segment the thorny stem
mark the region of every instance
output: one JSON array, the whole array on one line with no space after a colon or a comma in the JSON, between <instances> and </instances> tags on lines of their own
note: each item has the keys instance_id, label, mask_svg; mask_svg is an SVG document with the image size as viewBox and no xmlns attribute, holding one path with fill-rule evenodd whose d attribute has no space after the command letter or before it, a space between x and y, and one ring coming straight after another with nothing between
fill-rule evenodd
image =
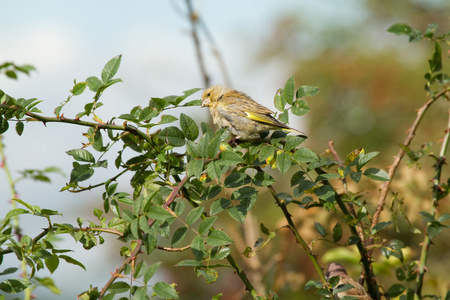
<instances>
[{"instance_id":1,"label":"thorny stem","mask_svg":"<svg viewBox=\"0 0 450 300\"><path fill-rule=\"evenodd\" d=\"M368 291L373 299L379 299L378 294L377 284L375 278L371 269L371 262L369 257L368 252L364 245L362 240L361 241L360 237L356 243L357 248L361 256L361 260L363 267L364 272L367 283ZM343 214L353 219L354 218L347 207L339 194L335 192L335 199L337 203ZM348 224L350 231L353 236L358 237L358 231L354 225ZM326 173L322 169L316 167L315 171L320 175ZM326 179L323 183L331 187L333 186Z\"/></svg>"},{"instance_id":2,"label":"thorny stem","mask_svg":"<svg viewBox=\"0 0 450 300\"><path fill-rule=\"evenodd\" d=\"M313 264L318 274L321 281L325 284L327 283L326 279L320 266L317 260L317 257L312 251L308 245L304 240L298 231L294 223L290 214L287 209L286 204L283 200L279 198L275 190L271 184L268 187L277 204L281 209L288 223L289 227L291 231L294 235L296 240L305 251Z\"/></svg>"},{"instance_id":3,"label":"thorny stem","mask_svg":"<svg viewBox=\"0 0 450 300\"><path fill-rule=\"evenodd\" d=\"M249 292L253 299L257 299L258 295L253 285L249 280L246 274L243 269L240 268L231 254L229 254L226 258L227 260L240 278L246 288ZM191 199L187 190L183 187L181 190L182 193L184 198L194 207L198 207L199 205ZM207 218L207 216L205 212L203 212L201 217L203 219ZM180 178L176 175L174 177L177 181ZM215 229L213 225L210 229L210 231Z\"/></svg>"},{"instance_id":4,"label":"thorny stem","mask_svg":"<svg viewBox=\"0 0 450 300\"><path fill-rule=\"evenodd\" d=\"M115 280L117 278L117 274L120 274L128 264L130 264L139 254L141 250L143 244L143 240L136 240L135 248L131 254L127 258L121 266L117 269L115 271L102 289L98 298L98 299L102 299L108 289ZM167 198L162 208L167 208L179 194L180 190L189 178L189 176L185 176L172 191L171 194ZM150 227L155 223L156 219L149 219L148 223Z\"/></svg>"},{"instance_id":5,"label":"thorny stem","mask_svg":"<svg viewBox=\"0 0 450 300\"><path fill-rule=\"evenodd\" d=\"M381 213L384 207L387 195L393 178L402 158L403 158L405 152L402 147L395 158L393 164L389 168L388 174L391 179L390 181L386 181L382 186L380 196L377 207L372 220L371 229L377 224ZM423 106L417 111L417 115L415 119L403 144L406 148L410 145L413 138L414 138L416 130L428 108L438 99L443 96L450 91L450 87L447 87L436 94L425 102ZM368 241L368 245L371 245L373 242L373 236ZM373 251L369 251L369 255L370 257Z\"/></svg>"},{"instance_id":6,"label":"thorny stem","mask_svg":"<svg viewBox=\"0 0 450 300\"><path fill-rule=\"evenodd\" d=\"M446 161L445 154L448 148L450 137L450 110L448 111L449 117L447 127L439 155L436 159L435 168L435 175L433 179L432 198L430 210L430 214L434 217L436 216L439 197L441 190L440 183L442 171L442 168ZM429 252L429 248L431 244L431 239L428 232L428 228L431 224L429 221L426 226L427 228L422 246L421 254L419 262L419 272L418 276L416 280L416 285L414 299L422 299L422 289L425 272L425 267Z\"/></svg>"}]
</instances>

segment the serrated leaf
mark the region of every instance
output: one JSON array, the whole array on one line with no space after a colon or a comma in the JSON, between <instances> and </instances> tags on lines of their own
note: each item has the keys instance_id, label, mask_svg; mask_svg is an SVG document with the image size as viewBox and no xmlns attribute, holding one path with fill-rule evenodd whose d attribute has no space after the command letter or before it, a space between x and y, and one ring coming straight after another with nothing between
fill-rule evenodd
<instances>
[{"instance_id":1,"label":"serrated leaf","mask_svg":"<svg viewBox=\"0 0 450 300\"><path fill-rule=\"evenodd\" d=\"M169 218L171 218L173 217L171 213L162 207L154 205L150 207L147 214L148 218L157 220L163 222Z\"/></svg>"},{"instance_id":2,"label":"serrated leaf","mask_svg":"<svg viewBox=\"0 0 450 300\"><path fill-rule=\"evenodd\" d=\"M98 90L102 85L103 84L101 80L95 76L90 76L92 77L88 77L86 80L87 85L91 91L95 92L99 91Z\"/></svg>"},{"instance_id":3,"label":"serrated leaf","mask_svg":"<svg viewBox=\"0 0 450 300\"><path fill-rule=\"evenodd\" d=\"M157 262L157 263L152 264L146 271L144 275L144 283L147 284L147 283L154 275L160 266L161 264L161 262Z\"/></svg>"},{"instance_id":4,"label":"serrated leaf","mask_svg":"<svg viewBox=\"0 0 450 300\"><path fill-rule=\"evenodd\" d=\"M313 96L317 95L320 90L316 87L312 86L303 86L299 88L296 93L296 99L301 98L305 96Z\"/></svg>"},{"instance_id":5,"label":"serrated leaf","mask_svg":"<svg viewBox=\"0 0 450 300\"><path fill-rule=\"evenodd\" d=\"M70 183L75 183L87 180L88 179L94 174L94 170L92 169L90 165L81 165L77 164L73 169L70 176Z\"/></svg>"},{"instance_id":6,"label":"serrated leaf","mask_svg":"<svg viewBox=\"0 0 450 300\"><path fill-rule=\"evenodd\" d=\"M310 150L306 148L299 148L292 157L298 162L303 163L307 163L317 161L319 160L318 156L311 150Z\"/></svg>"},{"instance_id":7,"label":"serrated leaf","mask_svg":"<svg viewBox=\"0 0 450 300\"><path fill-rule=\"evenodd\" d=\"M107 63L104 67L102 71L102 80L104 84L105 84L112 79L117 72L120 66L121 60L122 55L117 55L119 56L116 56L109 61Z\"/></svg>"},{"instance_id":8,"label":"serrated leaf","mask_svg":"<svg viewBox=\"0 0 450 300\"><path fill-rule=\"evenodd\" d=\"M174 122L178 120L179 119L171 115L161 115L161 120L162 121L158 122L158 125L164 124L168 124ZM141 118L142 117L138 118L141 119Z\"/></svg>"},{"instance_id":9,"label":"serrated leaf","mask_svg":"<svg viewBox=\"0 0 450 300\"><path fill-rule=\"evenodd\" d=\"M158 134L158 138L162 139L168 144L175 147L180 147L184 145L185 143L185 138L183 132L178 128L174 126L172 126L164 129Z\"/></svg>"},{"instance_id":10,"label":"serrated leaf","mask_svg":"<svg viewBox=\"0 0 450 300\"><path fill-rule=\"evenodd\" d=\"M80 161L88 162L93 163L95 162L95 159L93 155L88 151L84 149L75 149L67 151L66 152L67 154L73 157L74 157L75 160Z\"/></svg>"},{"instance_id":11,"label":"serrated leaf","mask_svg":"<svg viewBox=\"0 0 450 300\"><path fill-rule=\"evenodd\" d=\"M286 81L284 89L282 95L281 93L281 97L283 97L284 101L291 105L292 105L295 92L295 75L293 75Z\"/></svg>"},{"instance_id":12,"label":"serrated leaf","mask_svg":"<svg viewBox=\"0 0 450 300\"><path fill-rule=\"evenodd\" d=\"M280 88L276 93L274 97L274 104L277 110L282 111L284 111L286 104L286 103L285 99L281 96L282 91Z\"/></svg>"},{"instance_id":13,"label":"serrated leaf","mask_svg":"<svg viewBox=\"0 0 450 300\"><path fill-rule=\"evenodd\" d=\"M193 119L181 112L180 117L180 126L183 132L185 137L189 140L193 141L197 138L199 134L199 130L197 125Z\"/></svg>"},{"instance_id":14,"label":"serrated leaf","mask_svg":"<svg viewBox=\"0 0 450 300\"><path fill-rule=\"evenodd\" d=\"M202 206L200 206L193 209L193 210L189 212L186 218L186 222L189 226L191 225L200 218L204 210L204 207Z\"/></svg>"},{"instance_id":15,"label":"serrated leaf","mask_svg":"<svg viewBox=\"0 0 450 300\"><path fill-rule=\"evenodd\" d=\"M291 108L292 113L298 116L302 116L309 112L311 110L309 106L306 101L302 100L295 100Z\"/></svg>"},{"instance_id":16,"label":"serrated leaf","mask_svg":"<svg viewBox=\"0 0 450 300\"><path fill-rule=\"evenodd\" d=\"M198 230L199 234L202 235L208 231L213 225L216 220L217 220L217 216L212 216L214 217L208 217L203 220L199 223Z\"/></svg>"},{"instance_id":17,"label":"serrated leaf","mask_svg":"<svg viewBox=\"0 0 450 300\"><path fill-rule=\"evenodd\" d=\"M202 237L200 236L198 236L194 238L191 243L191 250L196 260L196 261L200 262L206 254L205 249L204 241Z\"/></svg>"},{"instance_id":18,"label":"serrated leaf","mask_svg":"<svg viewBox=\"0 0 450 300\"><path fill-rule=\"evenodd\" d=\"M153 287L153 291L156 295L165 299L179 299L179 297L174 287L164 282L157 282Z\"/></svg>"},{"instance_id":19,"label":"serrated leaf","mask_svg":"<svg viewBox=\"0 0 450 300\"><path fill-rule=\"evenodd\" d=\"M231 166L244 162L244 161L240 155L230 150L225 150L220 153L220 159L218 160L219 164L226 166Z\"/></svg>"},{"instance_id":20,"label":"serrated leaf","mask_svg":"<svg viewBox=\"0 0 450 300\"><path fill-rule=\"evenodd\" d=\"M284 152L282 152L277 155L277 166L283 175L284 174L288 171L292 164L292 157L290 153Z\"/></svg>"},{"instance_id":21,"label":"serrated leaf","mask_svg":"<svg viewBox=\"0 0 450 300\"><path fill-rule=\"evenodd\" d=\"M213 215L217 214L228 208L231 204L231 201L227 199L223 198L219 198L212 203L210 209L210 214Z\"/></svg>"},{"instance_id":22,"label":"serrated leaf","mask_svg":"<svg viewBox=\"0 0 450 300\"><path fill-rule=\"evenodd\" d=\"M173 246L175 246L183 240L185 236L187 231L187 227L179 227L174 233L172 237L171 244Z\"/></svg>"},{"instance_id":23,"label":"serrated leaf","mask_svg":"<svg viewBox=\"0 0 450 300\"><path fill-rule=\"evenodd\" d=\"M199 179L202 173L204 164L204 160L202 159L191 159L187 165L187 175L190 176L194 176Z\"/></svg>"},{"instance_id":24,"label":"serrated leaf","mask_svg":"<svg viewBox=\"0 0 450 300\"><path fill-rule=\"evenodd\" d=\"M225 178L224 182L224 186L228 188L235 188L243 186L248 184L251 182L251 178L247 174L238 172L234 172Z\"/></svg>"},{"instance_id":25,"label":"serrated leaf","mask_svg":"<svg viewBox=\"0 0 450 300\"><path fill-rule=\"evenodd\" d=\"M75 259L66 255L59 255L60 260L61 259L63 259L68 263L70 263L78 266L84 269L85 270L86 270L85 266L82 263Z\"/></svg>"},{"instance_id":26,"label":"serrated leaf","mask_svg":"<svg viewBox=\"0 0 450 300\"><path fill-rule=\"evenodd\" d=\"M233 241L225 232L218 230L214 230L210 231L206 240L207 243L212 246L223 246L231 244Z\"/></svg>"},{"instance_id":27,"label":"serrated leaf","mask_svg":"<svg viewBox=\"0 0 450 300\"><path fill-rule=\"evenodd\" d=\"M363 175L364 175L374 180L381 181L390 181L389 174L388 176L387 172L381 169L374 168L370 168L365 171L364 171Z\"/></svg>"},{"instance_id":28,"label":"serrated leaf","mask_svg":"<svg viewBox=\"0 0 450 300\"><path fill-rule=\"evenodd\" d=\"M271 175L265 172L259 172L254 176L253 181L253 183L258 186L268 186L274 184L276 181Z\"/></svg>"}]
</instances>

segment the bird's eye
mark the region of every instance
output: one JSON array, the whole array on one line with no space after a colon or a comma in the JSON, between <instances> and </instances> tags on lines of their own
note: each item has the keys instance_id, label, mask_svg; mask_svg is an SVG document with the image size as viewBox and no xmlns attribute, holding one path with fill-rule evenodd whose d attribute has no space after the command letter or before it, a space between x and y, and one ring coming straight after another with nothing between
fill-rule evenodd
<instances>
[{"instance_id":1,"label":"bird's eye","mask_svg":"<svg viewBox=\"0 0 450 300\"><path fill-rule=\"evenodd\" d=\"M211 93L208 93L207 95L208 97L211 96Z\"/></svg>"}]
</instances>

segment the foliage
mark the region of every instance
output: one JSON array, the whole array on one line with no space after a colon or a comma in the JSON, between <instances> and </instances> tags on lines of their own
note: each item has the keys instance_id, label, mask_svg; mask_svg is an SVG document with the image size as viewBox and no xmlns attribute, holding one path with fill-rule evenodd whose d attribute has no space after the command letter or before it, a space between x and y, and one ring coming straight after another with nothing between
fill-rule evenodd
<instances>
[{"instance_id":1,"label":"foliage","mask_svg":"<svg viewBox=\"0 0 450 300\"><path fill-rule=\"evenodd\" d=\"M96 220L87 222L78 217L77 224L53 222L52 217L60 213L50 208L42 208L12 195L14 206L3 216L0 225L0 265L6 257L25 263L28 271L23 279L8 278L0 283L0 289L6 293L18 293L41 284L59 293L51 278L38 278L37 273L46 268L51 274L64 262L85 268L84 264L70 256L71 249L59 249L55 237L69 235L87 250L105 242L104 236L110 234L118 236L123 244L120 253L125 262L114 271L103 287L92 287L79 294L80 299L112 299L118 293L124 298L143 299L158 297L169 299L180 299L175 282L151 281L163 262L148 264L142 255L156 256L159 251L173 252L190 251L190 258L176 262L177 268L190 268L209 285L217 281L220 269L233 269L253 299L278 299L277 293L258 289L237 261L235 252L239 251L248 257L254 256L280 234L283 227L288 228L314 268L318 281L311 279L304 288L314 288L317 294L328 298L339 292L335 284L328 283L318 260L319 254L313 248L313 244L326 243L340 247L355 247L358 251L369 293L375 299L395 297L402 299L422 298L426 260L432 239L446 230L449 214L437 214L438 203L448 195L449 182L440 180L450 133L446 131L440 154L410 151L408 139L401 147L398 162L406 154L415 163L424 155L433 155L436 162L429 212L421 212L426 228L422 234L424 241L418 262L404 259L405 242L384 234L396 220L380 221L379 217L384 208L386 197L398 163L387 171L372 166L372 161L378 154L361 148L351 152L342 161L330 141L330 149L323 154L304 147L305 137L287 135L283 132L274 132L270 138L233 144L227 131L223 129L215 131L206 123L197 124L187 113L175 118L173 109L200 105L200 100L187 100L201 89L192 89L177 95L151 99L145 107L138 106L106 122L98 116L103 92L122 80L115 78L121 64L121 56L115 56L104 66L100 78L92 76L81 82L75 82L68 99L54 110L55 117L42 116L37 99L16 99L0 91L0 133L6 132L15 122L15 129L20 136L27 122L33 121L63 123L86 127L84 147L66 151L73 160L70 180L62 191L81 192L97 188L103 191L102 198L93 212ZM427 98L411 130L412 134L429 106L449 93L448 75L441 73L443 61L440 43L447 42L448 34L434 38L436 25L429 25L424 34L404 24L395 24L388 31L408 35L411 41L430 38L434 43L434 52L429 62L429 71L425 74ZM282 227L278 228L264 222L260 223L261 237L251 246L236 249L235 241L222 220L230 218L234 224L244 224L258 201L268 201L261 194L270 192L284 218ZM295 87L295 77L291 77L274 96L275 107L280 111L279 119L287 123L290 113L299 116L311 111L307 101L319 92L318 88L310 86ZM325 224L315 220L316 238L308 242L295 217L296 212L313 210L336 213L340 222ZM396 269L397 282L384 287L376 281L371 263L383 256L396 258L402 266ZM37 236L20 235L18 217L25 214L45 219L48 225ZM67 118L63 113L65 106L72 98L87 92L86 86L93 94L93 99L73 118ZM384 182L377 207L374 211L362 183ZM112 168L116 175L94 184L89 181L100 168ZM119 189L118 179L125 173L131 173L132 194ZM22 175L39 180L48 180L45 174L56 169L42 171L26 170ZM275 187L277 175L290 182L290 188L279 190ZM114 160L103 159L114 144L121 148ZM1 270L0 275L12 275L17 268ZM221 299L219 293L212 299Z\"/></svg>"}]
</instances>

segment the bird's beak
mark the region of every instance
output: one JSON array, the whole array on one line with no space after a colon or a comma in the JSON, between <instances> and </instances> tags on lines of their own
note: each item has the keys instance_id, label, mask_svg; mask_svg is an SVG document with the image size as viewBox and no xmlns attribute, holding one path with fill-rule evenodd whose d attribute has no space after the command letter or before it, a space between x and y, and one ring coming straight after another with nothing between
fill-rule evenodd
<instances>
[{"instance_id":1,"label":"bird's beak","mask_svg":"<svg viewBox=\"0 0 450 300\"><path fill-rule=\"evenodd\" d=\"M201 107L204 108L202 107L207 107L209 106L211 102L209 98L207 98L203 100L202 103Z\"/></svg>"}]
</instances>

